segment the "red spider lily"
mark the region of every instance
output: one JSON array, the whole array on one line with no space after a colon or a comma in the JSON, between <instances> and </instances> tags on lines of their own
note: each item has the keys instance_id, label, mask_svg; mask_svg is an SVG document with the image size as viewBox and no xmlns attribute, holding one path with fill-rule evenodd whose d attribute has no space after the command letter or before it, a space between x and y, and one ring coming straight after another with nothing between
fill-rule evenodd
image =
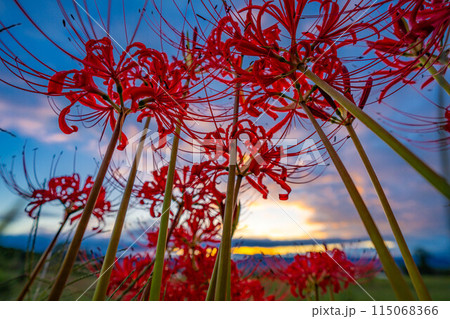
<instances>
[{"instance_id":1,"label":"red spider lily","mask_svg":"<svg viewBox=\"0 0 450 319\"><path fill-rule=\"evenodd\" d=\"M71 176L56 177L49 180L47 189L38 189L33 191L32 198L34 198L30 203L27 209L29 216L34 218L34 211L46 203L58 201L65 207L67 212L70 216L71 223L81 217L81 211L85 205L88 197L93 185L93 178L88 176L83 186L82 185L78 174L74 174ZM104 214L111 211L111 202L106 200L106 190L102 187L94 209L93 214L99 222L102 222Z\"/></svg>"},{"instance_id":2,"label":"red spider lily","mask_svg":"<svg viewBox=\"0 0 450 319\"><path fill-rule=\"evenodd\" d=\"M244 110L251 116L259 117L263 112L276 120L278 112L285 112L292 102L301 100L305 95L309 95L313 88L299 69L300 65L308 66L316 74L329 83L339 80L343 72L342 63L337 50L362 40L357 35L364 32L372 34L379 32L372 25L383 18L379 15L370 19L371 23L361 21L372 14L380 4L366 4L362 1L354 8L350 8L350 0L339 6L335 1L320 1L319 15L315 24L318 34L311 31L303 32L303 40L299 34L299 23L305 8L311 1L297 1L285 0L276 4L272 1L264 1L263 5L250 4L242 9L239 13L246 13L246 18L227 16L219 21L208 42L208 50L213 56L220 55L226 57L222 63L228 63L230 70L237 77L229 82L237 81L248 87L249 91L241 103ZM283 27L288 33L290 42L288 46L281 40L283 33L278 26ZM264 18L274 19L277 24L264 28L262 22ZM227 59L238 53L242 54L239 59ZM274 106L274 101L282 104L282 108ZM242 68L244 56L249 59Z\"/></svg>"},{"instance_id":3,"label":"red spider lily","mask_svg":"<svg viewBox=\"0 0 450 319\"><path fill-rule=\"evenodd\" d=\"M216 185L210 180L215 178L209 174L209 163L194 164L191 166L184 166L182 170L175 172L173 195L176 200L177 204L182 206L183 210L189 210L187 211L198 210L207 211L210 206L222 202L224 196L221 192L217 190ZM146 182L141 186L137 186L136 196L141 205L145 205L150 204L150 214L153 218L158 216L162 213L156 210L160 207L164 197L166 178L168 166L165 166L152 172L152 179Z\"/></svg>"},{"instance_id":4,"label":"red spider lily","mask_svg":"<svg viewBox=\"0 0 450 319\"><path fill-rule=\"evenodd\" d=\"M208 252L212 250L212 247L202 247L198 246L176 259L176 265L172 273L172 278L166 285L166 293L165 300L205 300L207 291L209 284L210 275L214 267L215 258ZM231 300L271 300L274 296L265 296L265 292L260 282L256 279L244 275L239 271L234 262L231 263ZM175 278L175 275L181 276L181 279Z\"/></svg>"},{"instance_id":5,"label":"red spider lily","mask_svg":"<svg viewBox=\"0 0 450 319\"><path fill-rule=\"evenodd\" d=\"M99 38L93 27L90 33L80 15L78 23L74 23L75 18L67 13L60 2L61 13L67 18L64 22L81 54L72 54L54 41L41 29L20 4L16 1L19 8L36 28L61 52L80 64L80 68L56 71L44 62L38 59L8 31L11 38L36 62L47 71L40 71L16 57L9 47L2 43L0 59L9 71L25 83L24 90L49 96L63 96L69 101L68 105L62 108L59 113L59 124L62 131L67 134L77 131L77 127L66 122L80 121L92 125L103 121L114 129L117 120L114 113L139 113L138 121L147 116L155 117L161 138L174 131L174 123L186 114L186 104L182 98L188 92L182 84L189 73L182 66L180 62L169 62L166 54L148 48L134 39L144 12L142 12L133 35L124 49L109 37ZM74 114L70 111L76 104L87 107L88 111L84 114ZM126 136L122 133L118 149L123 149L127 143ZM92 17L88 16L88 24L92 27ZM78 6L74 4L76 12L80 12ZM2 80L5 84L15 85Z\"/></svg>"},{"instance_id":6,"label":"red spider lily","mask_svg":"<svg viewBox=\"0 0 450 319\"><path fill-rule=\"evenodd\" d=\"M305 255L296 255L293 262L286 267L285 272L285 277L291 287L291 292L295 297L306 298L310 298L314 296L318 299L319 288L321 294L325 294L330 288L335 294L347 288L349 284L353 282L355 275L355 265L348 259L343 251L335 249L329 252L311 252Z\"/></svg>"},{"instance_id":7,"label":"red spider lily","mask_svg":"<svg viewBox=\"0 0 450 319\"><path fill-rule=\"evenodd\" d=\"M169 63L166 54L150 49L145 48L142 43L134 43L127 47L117 62L114 60L113 47L109 38L105 38L98 40L91 40L86 43L86 57L83 61L85 66L82 70L75 70L58 72L51 78L48 93L54 95L64 95L71 103L60 112L60 125L64 133L70 133L76 130L75 128L70 129L66 123L66 119L73 104L79 103L92 109L93 113L83 116L84 120L94 121L106 117L114 129L115 121L114 112L125 112L126 114L139 112L138 121L147 116L154 117L157 123L161 141L168 134L173 132L175 119L182 117L185 113L185 104L182 100L185 89L182 85L184 74L181 69L177 69L177 63ZM106 89L101 90L95 83L101 80ZM126 145L126 140L123 134L121 149ZM129 100L130 105L126 109L125 106ZM71 79L67 76L72 73Z\"/></svg>"},{"instance_id":8,"label":"red spider lily","mask_svg":"<svg viewBox=\"0 0 450 319\"><path fill-rule=\"evenodd\" d=\"M110 281L107 294L114 299L123 294L123 300L131 300L135 297L137 298L138 294L145 285L151 272L151 268L147 267L152 264L152 258L145 254L138 254L126 256L115 262ZM93 273L98 273L101 268L101 264L95 257L94 261L90 261L90 258L85 254L86 265L89 271ZM134 281L135 283L131 286Z\"/></svg>"},{"instance_id":9,"label":"red spider lily","mask_svg":"<svg viewBox=\"0 0 450 319\"><path fill-rule=\"evenodd\" d=\"M88 176L83 185L81 180L79 174L75 173L71 175L63 176L51 177L48 181L33 183L29 175L25 159L25 153L23 153L23 166L24 174L28 189L21 187L16 180L12 171L8 173L4 170L4 166L0 171L0 175L7 186L15 193L29 201L26 211L31 218L36 218L36 211L47 203L58 202L64 207L65 216L70 219L70 224L79 219L91 191L93 184L93 178ZM98 229L103 223L103 216L112 210L112 203L107 198L107 190L102 186L93 213L100 225L93 229Z\"/></svg>"},{"instance_id":10,"label":"red spider lily","mask_svg":"<svg viewBox=\"0 0 450 319\"><path fill-rule=\"evenodd\" d=\"M241 120L237 124L234 132L234 125L229 125L226 129L220 128L213 132L206 134L202 145L209 160L215 162L215 170L224 170L228 167L229 161L229 147L231 139L235 139L243 143L237 147L237 175L245 176L245 180L255 189L261 193L266 200L268 194L268 190L263 181L267 177L277 183L288 194L280 194L280 199L287 200L291 189L287 183L288 171L281 160L290 155L284 153L282 147L275 145L271 140L273 133L267 132L263 126L258 126L249 120Z\"/></svg>"},{"instance_id":11,"label":"red spider lily","mask_svg":"<svg viewBox=\"0 0 450 319\"><path fill-rule=\"evenodd\" d=\"M220 226L219 212L214 217L208 212L203 212L199 209L191 211L186 211L184 221L178 224L168 240L168 245L171 256L165 264L163 283L161 290L164 300L204 300L208 289L210 277L214 267L216 248L210 244L217 243ZM145 286L152 271L152 258L145 254L130 255L117 261L114 266L108 291L108 296L115 292L113 299L121 295L124 301L139 298L140 294ZM242 273L233 261L231 274L232 282L232 288L231 292L232 300L262 300L273 299L273 296L265 296L264 288L258 280ZM151 231L147 233L149 242L148 248L153 248L157 240L157 232ZM99 269L97 262L87 263L90 271L95 273Z\"/></svg>"},{"instance_id":12,"label":"red spider lily","mask_svg":"<svg viewBox=\"0 0 450 319\"><path fill-rule=\"evenodd\" d=\"M214 265L215 259L209 252L212 247L196 247L196 249L185 253L168 261L165 266L162 291L165 300L171 301L181 300L200 301L205 299L209 283L209 277ZM147 267L151 262L151 258L146 255L132 255L124 258L115 263L112 273L108 293L110 296L115 292L111 299L116 298L126 291L121 300L132 300L139 299L140 293L147 282L152 270ZM232 300L272 300L274 296L265 296L264 288L258 280L245 277L241 274L234 263L232 263L232 287L231 294ZM98 267L93 263L87 263L88 267L91 272L98 272ZM144 269L145 275L139 276ZM127 287L134 281L132 288Z\"/></svg>"},{"instance_id":13,"label":"red spider lily","mask_svg":"<svg viewBox=\"0 0 450 319\"><path fill-rule=\"evenodd\" d=\"M370 50L375 50L377 57L389 67L389 70L382 70L375 72L375 75L380 75L390 79L395 78L389 81L382 91L380 97L381 100L393 86L402 81L406 83L414 83L413 79L407 79L411 74L415 73L414 78L418 72L424 69L423 57L428 63L435 64L443 64L442 69L444 73L448 65L448 60L439 58L445 49L444 40L448 29L450 25L450 9L446 3L441 1L428 0L421 0L419 1L406 1L406 8L402 8L398 6L391 7L389 11L391 16L393 29L392 37L388 37L375 41L368 41L367 44ZM433 81L433 77L431 77L423 83L422 88Z\"/></svg>"},{"instance_id":14,"label":"red spider lily","mask_svg":"<svg viewBox=\"0 0 450 319\"><path fill-rule=\"evenodd\" d=\"M182 221L179 226L174 229L172 243L173 241L173 247L184 250L190 250L202 245L206 244L219 243L218 237L221 224L220 211L214 210L207 210L197 209L191 211L185 212Z\"/></svg>"}]
</instances>

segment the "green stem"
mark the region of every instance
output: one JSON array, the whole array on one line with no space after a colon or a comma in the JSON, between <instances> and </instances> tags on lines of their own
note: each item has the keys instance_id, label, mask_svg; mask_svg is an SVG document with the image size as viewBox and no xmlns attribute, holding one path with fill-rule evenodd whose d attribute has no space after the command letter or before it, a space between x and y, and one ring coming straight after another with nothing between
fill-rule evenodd
<instances>
[{"instance_id":1,"label":"green stem","mask_svg":"<svg viewBox=\"0 0 450 319\"><path fill-rule=\"evenodd\" d=\"M229 171L227 185L227 189L223 222L222 234L222 238L220 246L219 262L217 274L217 280L215 294L215 300L219 300L223 301L227 299L228 283L230 279L229 275L230 271L231 253L231 246L233 219L233 213L235 205L234 200L236 168L237 154L237 142L234 136L231 135L229 157ZM232 134L234 134L237 126L239 104L240 90L240 85L237 83L235 96L234 107L233 127Z\"/></svg>"},{"instance_id":2,"label":"green stem","mask_svg":"<svg viewBox=\"0 0 450 319\"><path fill-rule=\"evenodd\" d=\"M238 175L236 179L236 182L234 196L234 207L233 220L233 224L231 236L233 237L234 234L237 228L239 221L239 213L240 215L239 208L239 200L238 200L241 183L242 183L243 175Z\"/></svg>"},{"instance_id":3,"label":"green stem","mask_svg":"<svg viewBox=\"0 0 450 319\"><path fill-rule=\"evenodd\" d=\"M107 172L113 154L120 135L125 117L124 113L120 113L117 123L103 159L87 201L83 212L79 221L74 235L63 262L49 295L49 300L59 300L65 287L68 278L71 272L80 248L83 237L88 225L91 216L96 204L97 199L102 187L103 181Z\"/></svg>"},{"instance_id":4,"label":"green stem","mask_svg":"<svg viewBox=\"0 0 450 319\"><path fill-rule=\"evenodd\" d=\"M217 282L217 278L218 266L220 258L220 246L217 251L217 254L214 266L213 271L209 285L207 292L206 299L206 301L214 301L215 297L215 291Z\"/></svg>"},{"instance_id":5,"label":"green stem","mask_svg":"<svg viewBox=\"0 0 450 319\"><path fill-rule=\"evenodd\" d=\"M164 264L164 259L166 248L168 227L172 197L172 193L174 180L174 176L177 156L178 151L179 137L181 130L181 125L179 121L177 124L172 147L170 161L168 169L165 191L160 221L160 225L155 258L155 264L153 270L153 276L150 291L150 301L156 301L160 300L160 294Z\"/></svg>"},{"instance_id":6,"label":"green stem","mask_svg":"<svg viewBox=\"0 0 450 319\"><path fill-rule=\"evenodd\" d=\"M312 123L335 166L350 196L371 239L378 254L385 273L390 282L393 289L396 295L399 300L413 300L413 297L400 270L391 255L373 219L355 185L351 177L334 148L324 132L312 114L308 107L301 103L302 108Z\"/></svg>"},{"instance_id":7,"label":"green stem","mask_svg":"<svg viewBox=\"0 0 450 319\"><path fill-rule=\"evenodd\" d=\"M355 117L358 119L387 144L399 155L405 160L438 190L449 199L450 197L450 186L444 178L440 176L394 137L386 130L368 115L343 95L308 69L301 68L301 70L304 74L307 77L322 89Z\"/></svg>"},{"instance_id":8,"label":"green stem","mask_svg":"<svg viewBox=\"0 0 450 319\"><path fill-rule=\"evenodd\" d=\"M232 227L230 236L232 241L233 237L234 233L237 228L239 220L238 211L238 199L241 183L242 183L243 175L238 175L236 179L234 192L233 197L234 204L233 205L233 212ZM227 282L227 301L231 301L231 259L228 267Z\"/></svg>"},{"instance_id":9,"label":"green stem","mask_svg":"<svg viewBox=\"0 0 450 319\"><path fill-rule=\"evenodd\" d=\"M314 283L314 287L315 301L320 301L319 291L319 287L317 283Z\"/></svg>"},{"instance_id":10,"label":"green stem","mask_svg":"<svg viewBox=\"0 0 450 319\"><path fill-rule=\"evenodd\" d=\"M53 249L62 230L66 223L68 219L69 216L66 212L64 219L61 224L57 231L52 240L44 252L36 265L33 270L28 280L17 299L17 301L22 301L28 292L31 286L34 282L38 275L42 269L50 253Z\"/></svg>"},{"instance_id":11,"label":"green stem","mask_svg":"<svg viewBox=\"0 0 450 319\"><path fill-rule=\"evenodd\" d=\"M429 60L426 56L421 56L419 59L420 61L440 86L446 91L449 96L450 94L450 85L443 75L439 72L436 69Z\"/></svg>"},{"instance_id":12,"label":"green stem","mask_svg":"<svg viewBox=\"0 0 450 319\"><path fill-rule=\"evenodd\" d=\"M393 212L385 193L382 187L375 171L352 125L347 125L346 127L353 142L359 154L376 191L397 243L416 292L420 300L425 301L431 301L431 297L411 254L398 223Z\"/></svg>"},{"instance_id":13,"label":"green stem","mask_svg":"<svg viewBox=\"0 0 450 319\"><path fill-rule=\"evenodd\" d=\"M139 164L143 150L150 122L150 117L147 117L144 128L142 133L129 175L128 179L121 202L116 218L111 236L96 286L93 298L94 301L102 301L106 300L107 290L116 256L126 215L128 208Z\"/></svg>"},{"instance_id":14,"label":"green stem","mask_svg":"<svg viewBox=\"0 0 450 319\"><path fill-rule=\"evenodd\" d=\"M218 255L219 261L215 294L215 300L226 300L227 292L228 273L231 256L231 239L233 207L233 196L235 180L235 175L236 165L232 164L236 157L236 142L235 140L230 143L230 161L227 187L227 191L222 233L222 238L220 246L220 252Z\"/></svg>"},{"instance_id":15,"label":"green stem","mask_svg":"<svg viewBox=\"0 0 450 319\"><path fill-rule=\"evenodd\" d=\"M217 280L218 265L220 258L219 259L220 253L220 248L219 246L211 278L206 297L206 301L213 301L214 299L215 291ZM243 178L242 174L237 176L234 194L234 206L233 221L232 232L231 236L232 238L237 226L237 222L239 218L238 213L238 195L240 187ZM230 272L228 275L229 279L227 287L227 299L230 300L231 298L231 262L230 265Z\"/></svg>"},{"instance_id":16,"label":"green stem","mask_svg":"<svg viewBox=\"0 0 450 319\"><path fill-rule=\"evenodd\" d=\"M145 274L153 265L155 261L156 260L152 260L127 287L121 294L117 299L118 300L122 300L123 298L134 286ZM184 202L183 202L179 204L179 206L178 211L174 219L174 221L170 228L167 237L166 250L169 242L173 232L178 223L182 213L184 205ZM150 287L151 280L148 280L144 287L146 287L145 292L142 297L141 299L143 300L147 300L149 299ZM149 278L151 278L153 274L153 269L150 273Z\"/></svg>"}]
</instances>

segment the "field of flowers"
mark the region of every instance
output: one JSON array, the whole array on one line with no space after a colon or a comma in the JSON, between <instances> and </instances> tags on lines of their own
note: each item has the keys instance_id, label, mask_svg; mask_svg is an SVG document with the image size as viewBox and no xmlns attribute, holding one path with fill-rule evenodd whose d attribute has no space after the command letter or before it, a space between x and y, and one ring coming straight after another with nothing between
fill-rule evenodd
<instances>
[{"instance_id":1,"label":"field of flowers","mask_svg":"<svg viewBox=\"0 0 450 319\"><path fill-rule=\"evenodd\" d=\"M48 157L51 173L44 178L38 176L43 164L27 148L11 165L3 163L0 170L1 181L11 191L27 201L25 212L33 222L22 266L26 275L19 274L20 292L15 285L5 299L30 300L286 300L344 300L373 298L363 287L374 284L381 298L429 301L433 298L442 299L441 281L421 275L398 221L395 210L354 126L361 125L389 147L446 200L450 199L450 184L433 166L410 149L411 141L401 133L420 132L423 139L416 144L430 153L449 149L450 107L429 96L419 115L411 111L407 102L392 106L384 101L414 89L419 95L432 86L449 96L450 86L445 75L449 64L450 4L447 0L342 0L168 1L167 5L145 0L140 4L122 1L54 1L58 19L52 28L40 27L45 18L23 1L14 0L5 5L21 12L20 22L12 24L0 17L0 84L33 97L45 96L62 132L73 137L88 129L101 152L89 176L74 169L61 173L60 157ZM247 195L284 202L292 201L292 189L321 178L328 166L335 168L350 201L363 227L375 252L371 258L353 258L343 249L319 244L316 250L288 257L276 256L249 263L233 255L232 244L245 208ZM355 182L352 163L344 163L339 153L344 143L353 150L353 160L363 164L379 202L367 202ZM45 250L34 255L33 248L48 206L57 207L61 219ZM146 212L138 237L139 249L120 247L126 235L127 213L136 208ZM400 269L372 213L374 204L382 208L406 269ZM82 243L92 236L107 236L107 250L88 250ZM395 119L376 119L366 110L382 106L397 114ZM14 134L3 128L0 134Z\"/></svg>"}]
</instances>

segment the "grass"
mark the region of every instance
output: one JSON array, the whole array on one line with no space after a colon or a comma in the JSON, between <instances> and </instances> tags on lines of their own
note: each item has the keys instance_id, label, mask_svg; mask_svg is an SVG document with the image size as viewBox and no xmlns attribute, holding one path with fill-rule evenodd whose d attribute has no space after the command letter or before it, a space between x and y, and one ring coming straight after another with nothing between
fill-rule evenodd
<instances>
[{"instance_id":1,"label":"grass","mask_svg":"<svg viewBox=\"0 0 450 319\"><path fill-rule=\"evenodd\" d=\"M396 300L394 292L393 292L387 279L383 275L361 284L362 288L361 288L355 284L350 286L345 290L334 296L336 301L371 301L373 297L377 301L391 301ZM424 280L426 285L430 291L433 301L450 301L450 276L446 275L425 275ZM288 285L282 282L273 281L264 284L269 293L274 293L279 296L281 290L282 292L289 291ZM329 301L330 299L328 294L320 296L320 300ZM289 293L284 300L298 300ZM407 277L406 278L407 282L413 292L411 280Z\"/></svg>"}]
</instances>

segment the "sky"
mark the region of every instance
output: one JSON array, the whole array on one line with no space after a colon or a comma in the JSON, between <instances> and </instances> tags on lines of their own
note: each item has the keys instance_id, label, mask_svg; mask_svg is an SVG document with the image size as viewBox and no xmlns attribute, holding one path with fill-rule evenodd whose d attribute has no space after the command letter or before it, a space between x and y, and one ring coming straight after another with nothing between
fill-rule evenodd
<instances>
[{"instance_id":1,"label":"sky","mask_svg":"<svg viewBox=\"0 0 450 319\"><path fill-rule=\"evenodd\" d=\"M328 165L318 179L306 184L294 185L288 202L278 200L279 188L275 185L268 185L271 191L269 198L264 201L257 192L250 190L245 192L241 199L245 205L236 237L278 240L311 239L321 242L331 238L354 239L367 238L367 234L333 165ZM46 97L24 92L0 82L0 127L14 134L0 132L0 162L10 168L12 158L16 157L15 171L19 181L24 182L21 177L21 152L25 148L29 167L33 167L33 154L36 154L36 173L40 181L48 176L53 156L63 153L55 171L59 174L71 174L75 168L82 176L95 173L97 163L106 144L108 132L103 140L99 141L99 128L81 128L77 133L66 135L59 130L58 118ZM356 129L377 172L399 222L412 249L423 248L436 251L450 250L448 202L402 159L359 122ZM51 46L30 24L11 1L1 1L0 6L0 20L6 25L22 23L10 30L20 39L26 39L22 44L37 49L35 53L56 67L71 62ZM368 176L351 143L347 141L340 149L339 153L354 179L357 186L385 237L391 239L392 235ZM60 13L53 1L31 2L23 1L28 11L53 38L67 44ZM421 92L407 87L385 101L388 105L407 107L410 112L425 113L430 109L428 98L436 102L440 91L432 84ZM434 151L424 150L415 143L409 143L425 138L421 133L393 130L394 134L398 136L421 158L438 172L442 172L441 153ZM61 217L57 207L45 207L39 230L40 234L50 234L55 230ZM131 238L139 233L139 228L135 229L136 222L147 224L153 222L146 210L131 210L128 216L125 235ZM22 235L29 233L32 221L22 212L4 231L9 235ZM26 206L0 182L0 215L18 203L20 208ZM368 113L384 125L390 125L382 117L402 118L383 104L372 103L367 109ZM119 13L113 10L111 34L120 41L124 38L120 33ZM7 71L4 66L0 64L0 78L10 83L19 83ZM139 126L133 125L127 128L129 137L139 133ZM173 7L163 7L169 16L178 14ZM113 218L109 216L105 234L112 227ZM0 41L8 41L5 33L0 33ZM118 163L124 159L123 154L114 159ZM449 105L449 99L444 97L443 105ZM140 5L133 2L134 7L134 13ZM341 131L339 136L344 137L346 132Z\"/></svg>"}]
</instances>

